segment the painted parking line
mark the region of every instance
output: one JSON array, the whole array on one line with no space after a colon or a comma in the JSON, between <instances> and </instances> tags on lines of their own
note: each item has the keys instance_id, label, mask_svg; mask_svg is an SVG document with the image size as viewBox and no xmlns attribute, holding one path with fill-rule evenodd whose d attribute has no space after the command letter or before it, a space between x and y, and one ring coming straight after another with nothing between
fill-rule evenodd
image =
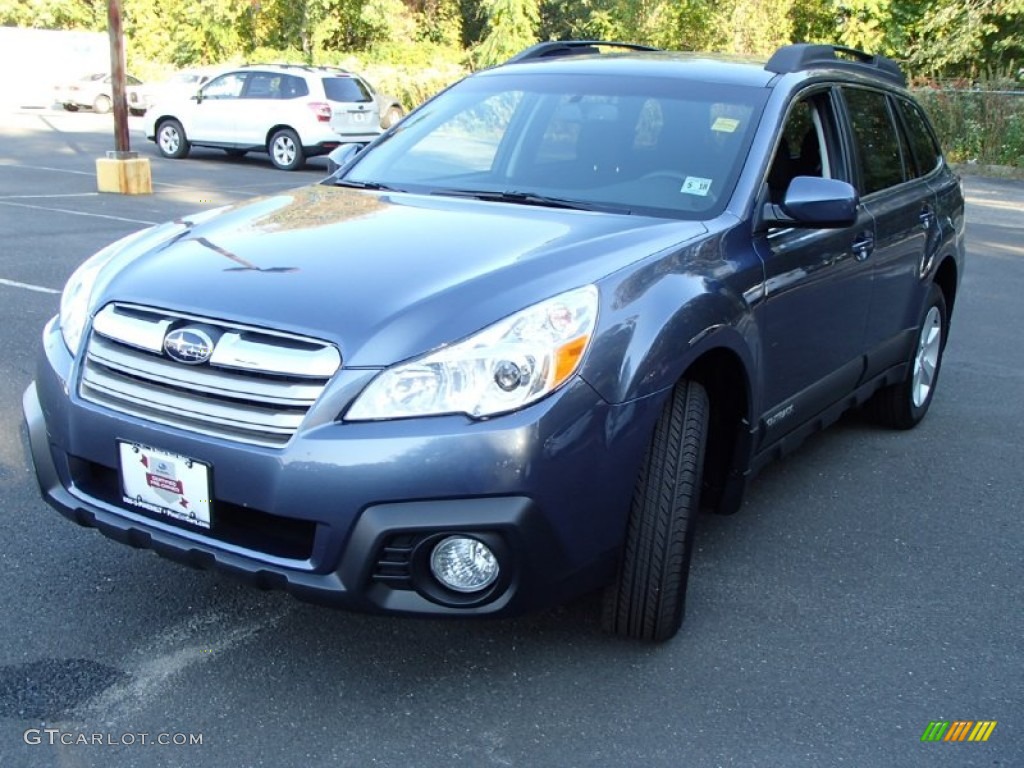
<instances>
[{"instance_id":1,"label":"painted parking line","mask_svg":"<svg viewBox=\"0 0 1024 768\"><path fill-rule=\"evenodd\" d=\"M47 294L61 294L60 290L50 288L22 282L0 278L0 285L12 287Z\"/></svg>"},{"instance_id":2,"label":"painted parking line","mask_svg":"<svg viewBox=\"0 0 1024 768\"><path fill-rule=\"evenodd\" d=\"M131 223L147 225L154 225L160 223L156 221L136 219L105 214L92 213L52 207L34 205L14 202L7 200L0 200L0 205L25 208L50 212L59 213Z\"/></svg>"}]
</instances>

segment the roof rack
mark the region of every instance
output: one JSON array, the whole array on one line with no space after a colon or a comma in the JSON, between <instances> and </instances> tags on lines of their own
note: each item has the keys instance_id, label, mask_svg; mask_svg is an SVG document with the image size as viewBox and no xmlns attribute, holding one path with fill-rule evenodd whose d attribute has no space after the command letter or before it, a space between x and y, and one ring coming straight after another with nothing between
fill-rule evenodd
<instances>
[{"instance_id":1,"label":"roof rack","mask_svg":"<svg viewBox=\"0 0 1024 768\"><path fill-rule=\"evenodd\" d=\"M764 67L767 71L783 74L807 70L816 65L865 72L882 77L902 86L907 86L906 77L895 60L879 55L873 55L857 49L835 45L799 43L780 47L771 57Z\"/></svg>"},{"instance_id":2,"label":"roof rack","mask_svg":"<svg viewBox=\"0 0 1024 768\"><path fill-rule=\"evenodd\" d=\"M247 62L241 66L244 68L253 67L273 67L285 69L299 69L310 72L323 71L327 71L347 74L351 74L350 71L342 68L328 65L316 65L296 63L276 62Z\"/></svg>"},{"instance_id":3,"label":"roof rack","mask_svg":"<svg viewBox=\"0 0 1024 768\"><path fill-rule=\"evenodd\" d=\"M569 41L553 41L541 42L522 51L505 62L509 64L570 55L596 54L600 53L599 47L608 47L634 51L658 51L658 48L637 44L607 41L589 40L571 40Z\"/></svg>"}]
</instances>

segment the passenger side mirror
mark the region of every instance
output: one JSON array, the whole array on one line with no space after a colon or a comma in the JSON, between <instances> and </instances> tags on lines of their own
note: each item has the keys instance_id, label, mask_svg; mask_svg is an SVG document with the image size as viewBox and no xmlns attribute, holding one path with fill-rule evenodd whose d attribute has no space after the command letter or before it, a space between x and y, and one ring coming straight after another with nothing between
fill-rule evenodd
<instances>
[{"instance_id":1,"label":"passenger side mirror","mask_svg":"<svg viewBox=\"0 0 1024 768\"><path fill-rule=\"evenodd\" d=\"M349 165L356 156L366 145L364 144L344 144L339 146L330 152L327 157L328 161L328 173L332 175Z\"/></svg>"},{"instance_id":2,"label":"passenger side mirror","mask_svg":"<svg viewBox=\"0 0 1024 768\"><path fill-rule=\"evenodd\" d=\"M762 222L768 227L841 228L853 225L856 221L859 196L855 188L845 181L807 176L796 176L790 183L780 204L766 203L762 215Z\"/></svg>"}]
</instances>

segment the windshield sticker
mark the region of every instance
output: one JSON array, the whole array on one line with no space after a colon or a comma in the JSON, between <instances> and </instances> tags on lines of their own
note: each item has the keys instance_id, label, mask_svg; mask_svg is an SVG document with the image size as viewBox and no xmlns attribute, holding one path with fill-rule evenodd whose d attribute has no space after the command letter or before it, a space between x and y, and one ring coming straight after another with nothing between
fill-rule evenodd
<instances>
[{"instance_id":1,"label":"windshield sticker","mask_svg":"<svg viewBox=\"0 0 1024 768\"><path fill-rule=\"evenodd\" d=\"M728 133L734 133L740 125L740 120L731 118L719 117L715 121L711 127L713 131Z\"/></svg>"},{"instance_id":2,"label":"windshield sticker","mask_svg":"<svg viewBox=\"0 0 1024 768\"><path fill-rule=\"evenodd\" d=\"M712 179L687 176L680 190L681 193L699 196L703 197L708 195L712 183Z\"/></svg>"}]
</instances>

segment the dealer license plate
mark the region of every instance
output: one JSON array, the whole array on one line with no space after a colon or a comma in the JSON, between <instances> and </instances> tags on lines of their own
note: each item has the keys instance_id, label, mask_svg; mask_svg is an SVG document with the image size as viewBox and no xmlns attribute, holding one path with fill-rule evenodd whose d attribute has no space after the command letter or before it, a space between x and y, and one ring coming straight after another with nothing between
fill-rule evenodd
<instances>
[{"instance_id":1,"label":"dealer license plate","mask_svg":"<svg viewBox=\"0 0 1024 768\"><path fill-rule=\"evenodd\" d=\"M184 456L134 443L119 441L123 503L206 529L211 527L210 467L206 464Z\"/></svg>"}]
</instances>

